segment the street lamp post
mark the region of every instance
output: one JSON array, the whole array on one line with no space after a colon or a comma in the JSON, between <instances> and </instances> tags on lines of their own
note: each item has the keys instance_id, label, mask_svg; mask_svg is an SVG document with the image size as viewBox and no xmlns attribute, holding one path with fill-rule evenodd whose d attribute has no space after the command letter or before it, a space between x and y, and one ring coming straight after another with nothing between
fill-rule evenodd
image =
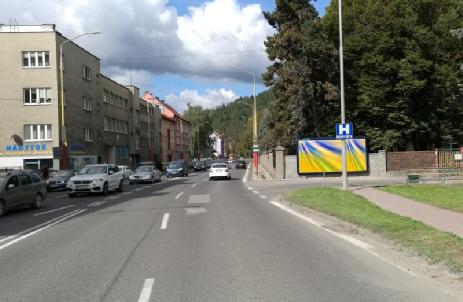
<instances>
[{"instance_id":1,"label":"street lamp post","mask_svg":"<svg viewBox=\"0 0 463 302\"><path fill-rule=\"evenodd\" d=\"M258 175L259 154L257 138L257 112L256 91L256 78L255 73L254 73L243 68L239 66L232 66L232 68L238 69L242 71L251 75L252 75L253 79L253 133L253 162L256 169L256 174Z\"/></svg>"},{"instance_id":2,"label":"street lamp post","mask_svg":"<svg viewBox=\"0 0 463 302\"><path fill-rule=\"evenodd\" d=\"M76 36L70 39L67 39L61 42L59 50L60 62L59 66L60 72L60 83L61 107L61 147L62 155L61 153L62 163L62 169L68 169L68 156L67 139L65 125L64 102L64 83L63 60L64 62L63 46L67 43L75 40L81 37L88 35L93 35L100 34L100 32L87 32L89 33L84 33Z\"/></svg>"},{"instance_id":3,"label":"street lamp post","mask_svg":"<svg viewBox=\"0 0 463 302\"><path fill-rule=\"evenodd\" d=\"M344 77L343 54L343 45L342 22L342 0L338 0L339 37L339 53L340 75L341 101L341 123L345 125L345 100L344 81ZM347 191L348 185L347 179L346 156L346 140L342 138L342 188Z\"/></svg>"}]
</instances>

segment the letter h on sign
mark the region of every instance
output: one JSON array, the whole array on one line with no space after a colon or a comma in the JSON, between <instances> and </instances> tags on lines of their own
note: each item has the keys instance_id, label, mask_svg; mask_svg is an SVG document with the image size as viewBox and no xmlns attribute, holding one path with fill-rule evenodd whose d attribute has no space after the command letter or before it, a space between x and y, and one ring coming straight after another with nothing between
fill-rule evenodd
<instances>
[{"instance_id":1,"label":"letter h on sign","mask_svg":"<svg viewBox=\"0 0 463 302\"><path fill-rule=\"evenodd\" d=\"M348 139L353 137L353 125L352 123L348 123L344 124L337 123L336 126L336 138L339 139Z\"/></svg>"}]
</instances>

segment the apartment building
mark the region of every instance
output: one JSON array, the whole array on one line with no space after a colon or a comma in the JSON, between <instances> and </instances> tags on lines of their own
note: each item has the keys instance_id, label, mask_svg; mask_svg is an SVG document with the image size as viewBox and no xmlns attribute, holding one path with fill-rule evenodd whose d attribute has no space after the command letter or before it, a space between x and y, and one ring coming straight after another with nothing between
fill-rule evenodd
<instances>
[{"instance_id":1,"label":"apartment building","mask_svg":"<svg viewBox=\"0 0 463 302\"><path fill-rule=\"evenodd\" d=\"M134 166L133 155L145 152L141 147L139 151L130 149L136 144L132 143L135 131L133 120L133 108L141 106L139 94L134 94L133 90L114 81L100 73L100 59L65 37L55 29L55 25L11 26L0 24L0 102L2 117L0 124L0 167L39 169L45 165L55 169L62 167L63 162L59 155L63 142L67 142L68 160L70 168L78 169L86 164L106 162ZM160 109L150 106L152 114L146 122L150 122L152 132L149 136L155 138L159 136L160 128L154 126L160 124ZM60 45L66 41L63 51L64 112L61 111L60 72ZM149 128L142 128L139 136L144 136ZM149 119L159 119L153 122ZM64 127L60 126L63 120Z\"/></svg>"},{"instance_id":2,"label":"apartment building","mask_svg":"<svg viewBox=\"0 0 463 302\"><path fill-rule=\"evenodd\" d=\"M161 124L161 146L162 162L168 162L174 160L185 159L189 159L189 137L190 123L184 119L175 109L148 91L146 91L143 97L143 99L159 107L162 115Z\"/></svg>"}]
</instances>

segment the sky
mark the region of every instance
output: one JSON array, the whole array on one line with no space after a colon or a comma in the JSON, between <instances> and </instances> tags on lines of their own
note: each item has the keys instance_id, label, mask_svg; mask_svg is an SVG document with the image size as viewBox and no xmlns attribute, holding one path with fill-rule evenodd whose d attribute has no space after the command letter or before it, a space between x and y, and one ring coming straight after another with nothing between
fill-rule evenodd
<instances>
[{"instance_id":1,"label":"sky","mask_svg":"<svg viewBox=\"0 0 463 302\"><path fill-rule=\"evenodd\" d=\"M267 90L259 77L271 63L266 56L264 42L268 36L275 34L274 29L265 20L262 11L272 11L275 7L275 0L74 0L18 0L4 2L0 11L0 23L9 24L14 18L17 24L56 24L58 31L69 38L85 32L101 31L100 35L82 37L75 42L101 59L102 73L125 85L132 84L138 86L142 93L148 90L165 100L180 112L186 109L188 103L209 108L233 101L238 97L251 95L253 90L253 75L231 66L238 66L257 75L257 92ZM330 0L319 0L313 3L322 16Z\"/></svg>"}]
</instances>

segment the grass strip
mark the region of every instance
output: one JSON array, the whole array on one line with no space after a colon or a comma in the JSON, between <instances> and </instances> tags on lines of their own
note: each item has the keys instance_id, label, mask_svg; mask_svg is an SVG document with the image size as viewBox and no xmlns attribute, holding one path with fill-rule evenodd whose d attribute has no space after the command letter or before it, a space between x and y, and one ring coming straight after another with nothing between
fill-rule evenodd
<instances>
[{"instance_id":1,"label":"grass strip","mask_svg":"<svg viewBox=\"0 0 463 302\"><path fill-rule=\"evenodd\" d=\"M441 263L446 265L454 272L463 273L463 239L451 233L440 231L423 223L386 211L370 202L368 200L349 191L344 191L333 188L310 188L306 189L288 192L285 196L287 200L339 218L379 234L395 242L404 247L409 248L417 253L418 255L426 257L430 263Z\"/></svg>"},{"instance_id":2,"label":"grass strip","mask_svg":"<svg viewBox=\"0 0 463 302\"><path fill-rule=\"evenodd\" d=\"M378 188L384 191L395 194L411 199L438 207L463 213L463 186L428 185L398 185L396 186L389 186Z\"/></svg>"}]
</instances>

